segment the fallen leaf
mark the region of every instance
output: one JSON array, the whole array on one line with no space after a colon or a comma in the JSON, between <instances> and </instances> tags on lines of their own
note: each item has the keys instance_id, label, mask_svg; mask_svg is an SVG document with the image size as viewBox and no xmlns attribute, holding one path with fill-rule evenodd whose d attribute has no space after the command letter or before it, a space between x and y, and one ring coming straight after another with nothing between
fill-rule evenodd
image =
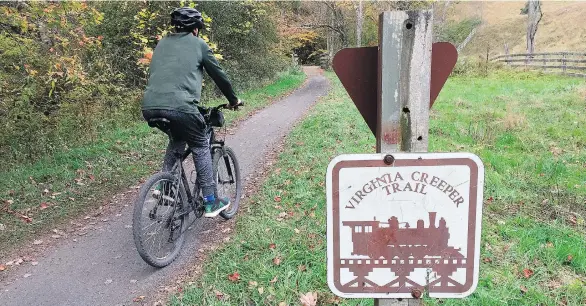
<instances>
[{"instance_id":1,"label":"fallen leaf","mask_svg":"<svg viewBox=\"0 0 586 306\"><path fill-rule=\"evenodd\" d=\"M228 278L231 282L235 282L239 280L240 278L240 276L238 272L234 272L234 273L228 276Z\"/></svg>"},{"instance_id":2,"label":"fallen leaf","mask_svg":"<svg viewBox=\"0 0 586 306\"><path fill-rule=\"evenodd\" d=\"M576 215L571 215L570 218L570 220L569 220L572 225L576 225L577 223L577 219Z\"/></svg>"},{"instance_id":3,"label":"fallen leaf","mask_svg":"<svg viewBox=\"0 0 586 306\"><path fill-rule=\"evenodd\" d=\"M317 302L317 293L315 292L309 292L300 296L300 301L303 306L316 306Z\"/></svg>"},{"instance_id":4,"label":"fallen leaf","mask_svg":"<svg viewBox=\"0 0 586 306\"><path fill-rule=\"evenodd\" d=\"M546 248L552 248L554 246L552 242L547 242L546 244Z\"/></svg>"},{"instance_id":5,"label":"fallen leaf","mask_svg":"<svg viewBox=\"0 0 586 306\"><path fill-rule=\"evenodd\" d=\"M138 302L142 301L145 297L146 296L139 296L135 298L134 297L133 302Z\"/></svg>"},{"instance_id":6,"label":"fallen leaf","mask_svg":"<svg viewBox=\"0 0 586 306\"><path fill-rule=\"evenodd\" d=\"M275 249L276 248L276 244L275 243L271 243L269 246L269 249Z\"/></svg>"},{"instance_id":7,"label":"fallen leaf","mask_svg":"<svg viewBox=\"0 0 586 306\"><path fill-rule=\"evenodd\" d=\"M257 289L259 293L260 294L262 295L264 292L264 288L262 287L260 287Z\"/></svg>"},{"instance_id":8,"label":"fallen leaf","mask_svg":"<svg viewBox=\"0 0 586 306\"><path fill-rule=\"evenodd\" d=\"M2 231L6 229L6 226L4 224L0 223L0 231Z\"/></svg>"},{"instance_id":9,"label":"fallen leaf","mask_svg":"<svg viewBox=\"0 0 586 306\"><path fill-rule=\"evenodd\" d=\"M43 243L43 240L34 240L33 243L35 245L39 245Z\"/></svg>"},{"instance_id":10,"label":"fallen leaf","mask_svg":"<svg viewBox=\"0 0 586 306\"><path fill-rule=\"evenodd\" d=\"M301 233L300 232L300 230L296 228L295 227L294 232L297 234Z\"/></svg>"},{"instance_id":11,"label":"fallen leaf","mask_svg":"<svg viewBox=\"0 0 586 306\"><path fill-rule=\"evenodd\" d=\"M0 271L2 271L6 270L6 266L1 264L0 265Z\"/></svg>"},{"instance_id":12,"label":"fallen leaf","mask_svg":"<svg viewBox=\"0 0 586 306\"><path fill-rule=\"evenodd\" d=\"M38 262L34 261L30 263L32 264L30 265L34 266L38 265Z\"/></svg>"},{"instance_id":13,"label":"fallen leaf","mask_svg":"<svg viewBox=\"0 0 586 306\"><path fill-rule=\"evenodd\" d=\"M273 263L276 265L280 265L281 261L280 257L276 257L273 259Z\"/></svg>"},{"instance_id":14,"label":"fallen leaf","mask_svg":"<svg viewBox=\"0 0 586 306\"><path fill-rule=\"evenodd\" d=\"M259 284L255 281L249 281L249 285L252 287L255 287Z\"/></svg>"},{"instance_id":15,"label":"fallen leaf","mask_svg":"<svg viewBox=\"0 0 586 306\"><path fill-rule=\"evenodd\" d=\"M274 199L275 202L281 202L281 197L279 196L275 196Z\"/></svg>"},{"instance_id":16,"label":"fallen leaf","mask_svg":"<svg viewBox=\"0 0 586 306\"><path fill-rule=\"evenodd\" d=\"M113 282L113 280L109 279L108 278L105 282L105 284L109 284Z\"/></svg>"},{"instance_id":17,"label":"fallen leaf","mask_svg":"<svg viewBox=\"0 0 586 306\"><path fill-rule=\"evenodd\" d=\"M494 199L491 195L491 197L487 199L488 204L489 203L493 202Z\"/></svg>"},{"instance_id":18,"label":"fallen leaf","mask_svg":"<svg viewBox=\"0 0 586 306\"><path fill-rule=\"evenodd\" d=\"M520 289L523 294L527 292L528 290L523 284L522 286L521 284Z\"/></svg>"},{"instance_id":19,"label":"fallen leaf","mask_svg":"<svg viewBox=\"0 0 586 306\"><path fill-rule=\"evenodd\" d=\"M43 210L49 207L50 205L50 203L44 202L43 201L40 205L40 209Z\"/></svg>"},{"instance_id":20,"label":"fallen leaf","mask_svg":"<svg viewBox=\"0 0 586 306\"><path fill-rule=\"evenodd\" d=\"M276 276L269 282L274 284L276 281L277 283L278 277Z\"/></svg>"},{"instance_id":21,"label":"fallen leaf","mask_svg":"<svg viewBox=\"0 0 586 306\"><path fill-rule=\"evenodd\" d=\"M71 201L75 201L75 198L71 197L67 198Z\"/></svg>"},{"instance_id":22,"label":"fallen leaf","mask_svg":"<svg viewBox=\"0 0 586 306\"><path fill-rule=\"evenodd\" d=\"M298 270L302 272L305 271L306 271L306 266L304 265L299 265L298 268Z\"/></svg>"},{"instance_id":23,"label":"fallen leaf","mask_svg":"<svg viewBox=\"0 0 586 306\"><path fill-rule=\"evenodd\" d=\"M565 260L566 263L571 263L573 259L573 256L570 254L568 254L566 258L566 262Z\"/></svg>"},{"instance_id":24,"label":"fallen leaf","mask_svg":"<svg viewBox=\"0 0 586 306\"><path fill-rule=\"evenodd\" d=\"M25 215L20 214L19 217L22 220L26 223L30 223L34 220L30 217Z\"/></svg>"},{"instance_id":25,"label":"fallen leaf","mask_svg":"<svg viewBox=\"0 0 586 306\"><path fill-rule=\"evenodd\" d=\"M487 263L491 263L492 261L492 259L488 257L487 257L483 259L483 262Z\"/></svg>"},{"instance_id":26,"label":"fallen leaf","mask_svg":"<svg viewBox=\"0 0 586 306\"><path fill-rule=\"evenodd\" d=\"M61 237L60 235L55 234L50 236L53 237L51 238L57 239Z\"/></svg>"},{"instance_id":27,"label":"fallen leaf","mask_svg":"<svg viewBox=\"0 0 586 306\"><path fill-rule=\"evenodd\" d=\"M523 272L525 278L527 278L531 277L534 273L531 269L524 269Z\"/></svg>"},{"instance_id":28,"label":"fallen leaf","mask_svg":"<svg viewBox=\"0 0 586 306\"><path fill-rule=\"evenodd\" d=\"M26 274L24 274L23 277L26 278L30 277L32 274L28 273Z\"/></svg>"},{"instance_id":29,"label":"fallen leaf","mask_svg":"<svg viewBox=\"0 0 586 306\"><path fill-rule=\"evenodd\" d=\"M14 265L21 265L19 264L23 263L24 260L22 258L18 258L18 259L14 261Z\"/></svg>"},{"instance_id":30,"label":"fallen leaf","mask_svg":"<svg viewBox=\"0 0 586 306\"><path fill-rule=\"evenodd\" d=\"M92 175L90 175L88 176L91 181L94 181L95 179L96 178Z\"/></svg>"},{"instance_id":31,"label":"fallen leaf","mask_svg":"<svg viewBox=\"0 0 586 306\"><path fill-rule=\"evenodd\" d=\"M131 278L130 283L134 283L132 284L137 283L137 280L133 279L132 279Z\"/></svg>"},{"instance_id":32,"label":"fallen leaf","mask_svg":"<svg viewBox=\"0 0 586 306\"><path fill-rule=\"evenodd\" d=\"M287 306L287 303L285 302L281 302L277 305L280 306Z\"/></svg>"},{"instance_id":33,"label":"fallen leaf","mask_svg":"<svg viewBox=\"0 0 586 306\"><path fill-rule=\"evenodd\" d=\"M214 292L216 296L219 300L222 300L224 296L225 295L221 292L217 290L214 290Z\"/></svg>"},{"instance_id":34,"label":"fallen leaf","mask_svg":"<svg viewBox=\"0 0 586 306\"><path fill-rule=\"evenodd\" d=\"M44 189L42 193L42 195L45 195L49 193L49 190L48 189Z\"/></svg>"}]
</instances>

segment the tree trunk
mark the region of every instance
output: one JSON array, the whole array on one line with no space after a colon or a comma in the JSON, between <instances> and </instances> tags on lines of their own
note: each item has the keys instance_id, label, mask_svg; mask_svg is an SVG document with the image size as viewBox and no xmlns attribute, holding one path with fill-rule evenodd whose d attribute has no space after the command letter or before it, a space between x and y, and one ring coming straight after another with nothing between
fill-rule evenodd
<instances>
[{"instance_id":1,"label":"tree trunk","mask_svg":"<svg viewBox=\"0 0 586 306\"><path fill-rule=\"evenodd\" d=\"M535 37L538 27L538 25L543 15L541 9L540 4L540 0L529 0L528 10L527 31L526 37L527 43L527 54L534 54L535 44Z\"/></svg>"},{"instance_id":2,"label":"tree trunk","mask_svg":"<svg viewBox=\"0 0 586 306\"><path fill-rule=\"evenodd\" d=\"M469 43L476 33L479 26L473 28L469 34L465 39L465 40L458 45L457 50L458 54L462 49L464 49L467 44Z\"/></svg>"},{"instance_id":3,"label":"tree trunk","mask_svg":"<svg viewBox=\"0 0 586 306\"><path fill-rule=\"evenodd\" d=\"M356 22L356 47L361 47L361 41L363 25L363 7L362 0L359 0L358 6L356 8L356 15L357 13Z\"/></svg>"}]
</instances>

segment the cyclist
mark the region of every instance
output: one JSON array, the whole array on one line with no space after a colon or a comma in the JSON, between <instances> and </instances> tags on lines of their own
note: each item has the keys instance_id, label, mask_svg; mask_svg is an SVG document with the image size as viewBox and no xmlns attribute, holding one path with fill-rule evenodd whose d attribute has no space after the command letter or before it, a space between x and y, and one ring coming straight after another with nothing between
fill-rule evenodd
<instances>
[{"instance_id":1,"label":"cyclist","mask_svg":"<svg viewBox=\"0 0 586 306\"><path fill-rule=\"evenodd\" d=\"M170 120L170 133L172 137L167 147L163 165L163 171L170 171L176 160L175 152L183 152L187 143L191 147L194 162L205 203L205 217L214 217L230 206L230 198L216 198L216 186L213 178L212 161L209 145L205 132L206 126L205 121L197 106L201 97L203 68L213 80L227 99L229 103L229 108L234 110L243 103L235 94L231 84L225 73L219 65L210 48L199 36L199 31L205 27L201 13L194 8L184 7L175 9L171 14L171 22L176 31L166 36L159 41L153 53L150 65L148 83L142 102L142 113L147 122L150 118L161 117ZM159 187L152 195L158 197L163 186Z\"/></svg>"}]
</instances>

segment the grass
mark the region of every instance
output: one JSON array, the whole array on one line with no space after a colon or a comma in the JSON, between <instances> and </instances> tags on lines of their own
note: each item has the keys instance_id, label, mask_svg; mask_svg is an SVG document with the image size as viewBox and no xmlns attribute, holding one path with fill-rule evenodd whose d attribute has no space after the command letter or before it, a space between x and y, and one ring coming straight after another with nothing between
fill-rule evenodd
<instances>
[{"instance_id":1,"label":"grass","mask_svg":"<svg viewBox=\"0 0 586 306\"><path fill-rule=\"evenodd\" d=\"M67 219L109 203L109 196L136 184L141 179L159 168L163 157L167 139L163 133L149 127L143 122L132 122L127 127L102 131L98 139L89 146L74 148L51 155L29 165L13 165L9 171L0 172L0 208L4 207L15 213L9 213L0 209L0 256L3 256L35 235L45 232ZM271 100L296 88L305 80L304 73L294 71L282 75L272 84L244 93L241 97L246 103L245 107L237 112L226 111L225 115L227 123L240 119L254 111L267 105ZM210 105L225 103L225 99L210 101ZM17 215L23 215L33 220L28 223Z\"/></svg>"},{"instance_id":2,"label":"grass","mask_svg":"<svg viewBox=\"0 0 586 306\"><path fill-rule=\"evenodd\" d=\"M586 229L584 225L586 185L586 150L586 131L578 129L586 125L586 117L582 115L585 104L584 84L581 80L523 73L499 72L486 77L455 77L448 81L432 111L430 152L468 151L479 155L485 163L486 177L479 285L473 295L461 300L424 300L426 305L583 305L586 301ZM299 297L308 292L318 292L318 305L372 305L372 300L340 299L334 296L326 285L326 207L324 182L327 165L334 156L344 153L374 153L374 138L335 76L328 74L334 85L332 91L316 105L313 111L288 137L284 151L257 195L248 200L237 220L235 231L229 242L212 253L205 263L202 275L185 285L182 292L169 298L172 305L299 305Z\"/></svg>"}]
</instances>

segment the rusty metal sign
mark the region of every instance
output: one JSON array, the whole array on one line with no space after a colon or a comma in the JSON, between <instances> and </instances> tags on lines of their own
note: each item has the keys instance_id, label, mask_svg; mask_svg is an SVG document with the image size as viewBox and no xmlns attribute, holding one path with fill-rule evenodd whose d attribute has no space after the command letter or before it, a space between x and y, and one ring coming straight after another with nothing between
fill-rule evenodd
<instances>
[{"instance_id":1,"label":"rusty metal sign","mask_svg":"<svg viewBox=\"0 0 586 306\"><path fill-rule=\"evenodd\" d=\"M359 154L341 155L332 160L327 171L327 275L329 287L336 295L347 298L411 298L427 291L430 297L443 298L464 298L475 290L478 280L484 170L481 160L475 155L467 153L396 153L391 156L384 154Z\"/></svg>"},{"instance_id":2,"label":"rusty metal sign","mask_svg":"<svg viewBox=\"0 0 586 306\"><path fill-rule=\"evenodd\" d=\"M340 50L334 57L332 65L335 72L359 111L369 127L373 134L376 134L377 114L377 78L378 56L378 47L365 47L361 48L348 48Z\"/></svg>"},{"instance_id":3,"label":"rusty metal sign","mask_svg":"<svg viewBox=\"0 0 586 306\"><path fill-rule=\"evenodd\" d=\"M377 73L378 69L378 47L364 47L360 48L345 48L336 53L333 60L333 68L338 77L372 132L376 135L378 79ZM430 109L433 104L455 65L458 57L457 51L453 44L442 42L432 44L431 78L430 101Z\"/></svg>"}]
</instances>

